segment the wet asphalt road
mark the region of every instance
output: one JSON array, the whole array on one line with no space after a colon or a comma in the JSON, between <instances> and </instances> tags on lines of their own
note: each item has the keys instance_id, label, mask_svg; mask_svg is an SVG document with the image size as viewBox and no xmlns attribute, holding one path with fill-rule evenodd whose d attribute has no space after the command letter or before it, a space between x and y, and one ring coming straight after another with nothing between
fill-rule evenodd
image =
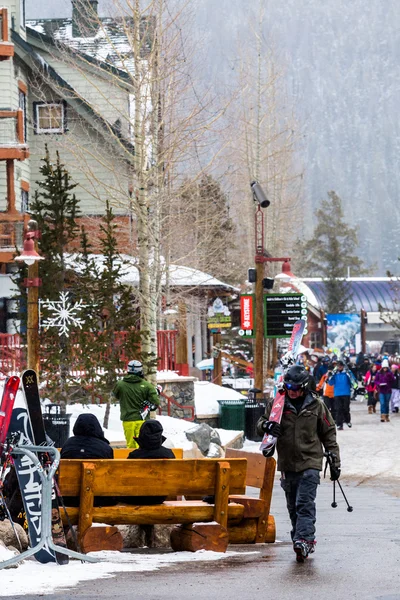
<instances>
[{"instance_id":1,"label":"wet asphalt road","mask_svg":"<svg viewBox=\"0 0 400 600\"><path fill-rule=\"evenodd\" d=\"M253 600L257 598L280 600L314 599L319 600L400 600L400 498L389 493L392 483L384 490L379 486L348 484L343 485L355 512L347 513L344 501L338 496L338 509L330 508L332 485L323 481L318 493L317 532L317 551L303 564L297 564L290 544L289 525L282 491L277 482L271 510L276 519L278 544L263 546L231 546L230 549L239 551L240 555L220 561L204 563L183 563L147 573L121 573L112 578L80 583L77 587L44 596L45 600L132 600L234 600ZM24 600L36 600L39 596L24 595ZM256 549L258 554L245 554Z\"/></svg>"}]
</instances>

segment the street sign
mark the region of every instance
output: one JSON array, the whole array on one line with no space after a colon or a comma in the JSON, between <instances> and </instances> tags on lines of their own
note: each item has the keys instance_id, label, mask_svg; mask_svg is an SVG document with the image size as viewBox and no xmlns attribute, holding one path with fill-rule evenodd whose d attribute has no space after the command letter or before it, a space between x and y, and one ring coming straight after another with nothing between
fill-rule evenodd
<instances>
[{"instance_id":1,"label":"street sign","mask_svg":"<svg viewBox=\"0 0 400 600\"><path fill-rule=\"evenodd\" d=\"M255 299L254 294L245 294L240 296L241 318L241 327L238 333L242 336L249 338L253 338L255 333Z\"/></svg>"},{"instance_id":2,"label":"street sign","mask_svg":"<svg viewBox=\"0 0 400 600\"><path fill-rule=\"evenodd\" d=\"M291 336L294 323L299 319L303 319L307 322L307 300L305 296L299 293L290 293L286 294L264 294L264 309L265 313L264 328L264 333L266 338L285 338ZM307 330L303 331L306 335Z\"/></svg>"}]
</instances>

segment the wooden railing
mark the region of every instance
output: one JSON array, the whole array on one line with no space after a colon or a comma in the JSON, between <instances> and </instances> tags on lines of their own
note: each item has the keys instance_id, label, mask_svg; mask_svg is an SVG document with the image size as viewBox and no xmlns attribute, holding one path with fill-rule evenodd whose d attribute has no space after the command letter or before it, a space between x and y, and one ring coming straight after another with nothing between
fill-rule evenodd
<instances>
[{"instance_id":1,"label":"wooden railing","mask_svg":"<svg viewBox=\"0 0 400 600\"><path fill-rule=\"evenodd\" d=\"M29 152L26 143L24 129L24 118L22 109L18 109L16 110L0 110L0 160L14 159L23 160L29 156Z\"/></svg>"},{"instance_id":2,"label":"wooden railing","mask_svg":"<svg viewBox=\"0 0 400 600\"><path fill-rule=\"evenodd\" d=\"M0 334L0 374L7 376L21 373L26 367L26 346L18 334ZM165 331L161 330L157 332L158 346L158 370L176 370L177 365L175 364L177 331ZM126 363L133 358L126 355L124 342L126 338L126 332L117 332L115 335L117 344L120 348L121 360ZM77 364L72 365L74 372L80 372L78 357ZM107 358L105 351L103 359Z\"/></svg>"},{"instance_id":3,"label":"wooden railing","mask_svg":"<svg viewBox=\"0 0 400 600\"><path fill-rule=\"evenodd\" d=\"M14 54L14 45L9 40L9 31L8 16L8 12L7 8L0 8L0 61L10 59Z\"/></svg>"}]
</instances>

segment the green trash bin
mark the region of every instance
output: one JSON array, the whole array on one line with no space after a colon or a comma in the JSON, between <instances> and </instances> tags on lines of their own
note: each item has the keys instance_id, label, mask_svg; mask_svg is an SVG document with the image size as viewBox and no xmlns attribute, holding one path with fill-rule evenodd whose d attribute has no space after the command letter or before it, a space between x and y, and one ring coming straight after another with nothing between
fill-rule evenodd
<instances>
[{"instance_id":1,"label":"green trash bin","mask_svg":"<svg viewBox=\"0 0 400 600\"><path fill-rule=\"evenodd\" d=\"M245 431L245 399L239 400L219 400L220 410L220 422L219 427L223 429L241 431Z\"/></svg>"}]
</instances>

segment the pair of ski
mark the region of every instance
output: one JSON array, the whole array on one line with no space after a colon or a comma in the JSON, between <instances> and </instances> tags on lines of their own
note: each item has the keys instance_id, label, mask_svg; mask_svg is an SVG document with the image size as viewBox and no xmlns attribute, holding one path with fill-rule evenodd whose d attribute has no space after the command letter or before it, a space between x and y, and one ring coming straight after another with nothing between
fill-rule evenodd
<instances>
[{"instance_id":1,"label":"pair of ski","mask_svg":"<svg viewBox=\"0 0 400 600\"><path fill-rule=\"evenodd\" d=\"M305 327L305 319L300 319L294 324L287 352L281 359L281 363L283 367L284 373L293 365L295 364L300 347ZM282 417L285 400L285 394L282 388L279 384L283 380L284 374L278 383L278 387L269 417L269 421L280 423ZM275 446L277 441L276 437L266 433L264 436L260 445L260 451L262 451L265 456L270 456Z\"/></svg>"},{"instance_id":2,"label":"pair of ski","mask_svg":"<svg viewBox=\"0 0 400 600\"><path fill-rule=\"evenodd\" d=\"M27 408L13 408L15 398L20 382L19 377L12 377L6 381L0 410L0 443L3 447L8 436L19 436L19 443L27 445L48 445L44 425L41 408L37 376L34 370L26 370L22 375L22 382ZM31 546L35 545L40 539L41 535L42 509L41 503L42 495L42 482L36 467L26 455L16 455L12 457L20 489L27 521ZM60 513L57 494L53 485L52 502L52 535L55 544L63 547L67 546ZM61 564L67 564L69 559L65 554L55 553L50 549L45 547L35 554L35 558L41 563L54 562ZM49 459L44 452L39 458L44 465Z\"/></svg>"}]
</instances>

